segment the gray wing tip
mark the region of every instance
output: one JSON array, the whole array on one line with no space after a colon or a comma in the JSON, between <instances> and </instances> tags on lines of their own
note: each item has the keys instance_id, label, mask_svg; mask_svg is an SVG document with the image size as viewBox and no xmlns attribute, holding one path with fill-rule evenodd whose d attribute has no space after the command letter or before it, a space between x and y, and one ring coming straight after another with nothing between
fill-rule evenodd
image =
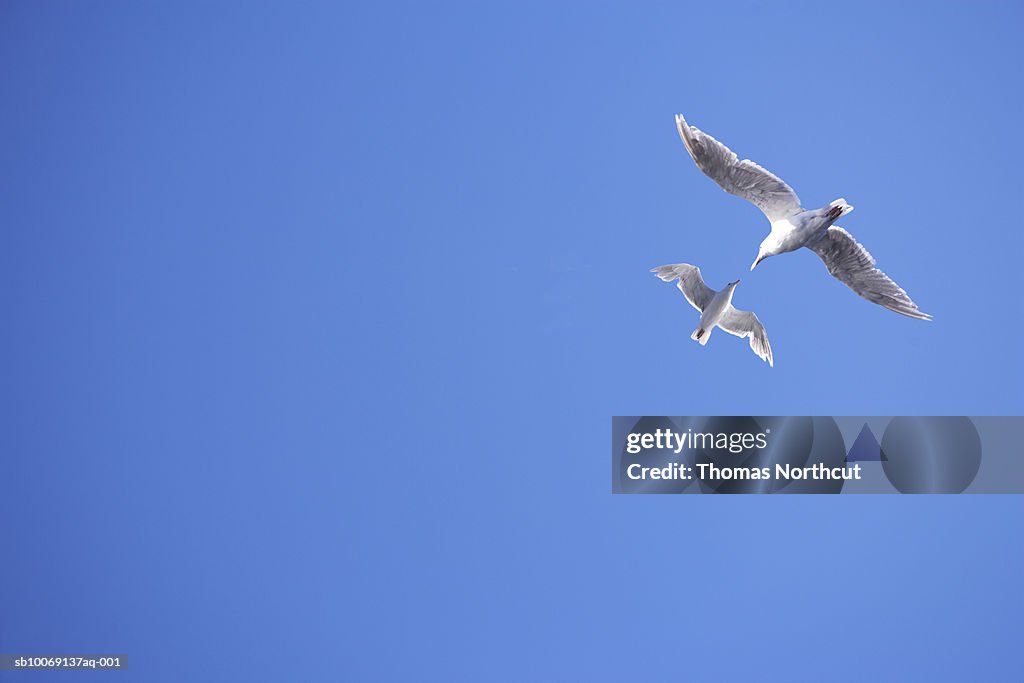
<instances>
[{"instance_id":1,"label":"gray wing tip","mask_svg":"<svg viewBox=\"0 0 1024 683\"><path fill-rule=\"evenodd\" d=\"M667 282L671 281L677 277L670 266L659 266L650 270L650 272L655 274L660 279Z\"/></svg>"},{"instance_id":2,"label":"gray wing tip","mask_svg":"<svg viewBox=\"0 0 1024 683\"><path fill-rule=\"evenodd\" d=\"M910 311L895 310L900 313L908 317L921 320L928 321L933 321L933 317L929 314L920 311L915 309L916 310Z\"/></svg>"},{"instance_id":3,"label":"gray wing tip","mask_svg":"<svg viewBox=\"0 0 1024 683\"><path fill-rule=\"evenodd\" d=\"M764 330L762 324L759 342L763 345L761 351L763 352L758 354L761 358L768 363L770 367L774 367L772 349L766 333ZM751 340L753 343L753 334ZM755 349L755 353L757 353L757 349Z\"/></svg>"},{"instance_id":4,"label":"gray wing tip","mask_svg":"<svg viewBox=\"0 0 1024 683\"><path fill-rule=\"evenodd\" d=\"M900 291L903 300L870 300L889 310L911 318L928 321L933 319L931 315L919 310L916 304L901 290Z\"/></svg>"},{"instance_id":5,"label":"gray wing tip","mask_svg":"<svg viewBox=\"0 0 1024 683\"><path fill-rule=\"evenodd\" d=\"M665 282L670 282L676 279L681 279L684 275L683 270L690 269L696 269L696 267L689 264L681 263L683 264L672 264L660 266L653 268L649 271L653 273Z\"/></svg>"},{"instance_id":6,"label":"gray wing tip","mask_svg":"<svg viewBox=\"0 0 1024 683\"><path fill-rule=\"evenodd\" d=\"M895 300L887 300L883 297L872 297L860 292L856 292L869 301L878 305L887 310L915 319L930 321L932 320L932 316L919 310L915 304L907 298L905 301Z\"/></svg>"},{"instance_id":7,"label":"gray wing tip","mask_svg":"<svg viewBox=\"0 0 1024 683\"><path fill-rule=\"evenodd\" d=\"M750 339L750 348L762 361L766 362L770 367L774 367L772 350L766 336L758 340L755 335L751 334Z\"/></svg>"},{"instance_id":8,"label":"gray wing tip","mask_svg":"<svg viewBox=\"0 0 1024 683\"><path fill-rule=\"evenodd\" d=\"M701 169L696 152L693 147L691 126L686 121L682 114L675 114L675 121L680 138L688 152Z\"/></svg>"}]
</instances>

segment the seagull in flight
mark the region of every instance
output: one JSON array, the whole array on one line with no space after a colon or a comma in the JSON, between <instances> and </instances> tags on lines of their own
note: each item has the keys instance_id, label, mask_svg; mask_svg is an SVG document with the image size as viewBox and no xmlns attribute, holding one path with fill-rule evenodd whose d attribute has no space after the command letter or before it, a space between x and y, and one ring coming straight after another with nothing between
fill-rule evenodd
<instances>
[{"instance_id":1,"label":"seagull in flight","mask_svg":"<svg viewBox=\"0 0 1024 683\"><path fill-rule=\"evenodd\" d=\"M931 316L922 312L901 287L875 266L876 261L867 250L844 229L834 224L839 218L853 211L854 207L841 198L820 209L805 210L793 189L775 175L748 159L740 160L734 152L711 136L692 126L680 114L675 117L679 134L685 147L700 169L727 192L751 201L765 214L771 224L771 232L761 243L751 271L766 258L806 247L818 254L831 274L863 298L896 312L916 319L931 320Z\"/></svg>"},{"instance_id":2,"label":"seagull in flight","mask_svg":"<svg viewBox=\"0 0 1024 683\"><path fill-rule=\"evenodd\" d=\"M728 283L724 289L717 292L706 285L698 267L685 263L657 267L651 270L663 281L670 282L678 279L677 286L689 303L701 313L700 322L690 337L705 346L716 326L731 334L743 338L749 338L749 344L754 353L773 367L772 351L764 327L754 313L736 309L731 304L732 297L740 280Z\"/></svg>"}]
</instances>

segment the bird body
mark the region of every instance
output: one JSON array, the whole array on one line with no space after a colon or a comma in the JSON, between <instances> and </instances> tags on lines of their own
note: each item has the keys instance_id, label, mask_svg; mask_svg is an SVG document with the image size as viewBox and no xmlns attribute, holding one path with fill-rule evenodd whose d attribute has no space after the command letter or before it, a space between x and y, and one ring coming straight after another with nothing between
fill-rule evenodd
<instances>
[{"instance_id":1,"label":"bird body","mask_svg":"<svg viewBox=\"0 0 1024 683\"><path fill-rule=\"evenodd\" d=\"M668 282L677 280L677 286L692 306L701 312L700 322L690 337L705 346L716 326L729 333L742 338L749 338L749 345L756 355L773 367L772 351L764 327L754 313L737 309L731 305L734 292L740 281L731 282L722 290L717 292L706 285L698 267L684 263L657 267L651 270L662 280Z\"/></svg>"},{"instance_id":2,"label":"bird body","mask_svg":"<svg viewBox=\"0 0 1024 683\"><path fill-rule=\"evenodd\" d=\"M853 207L840 197L821 209L805 210L793 189L775 175L748 159L741 160L726 146L697 128L688 124L682 115L676 115L676 124L682 142L699 168L726 191L754 203L766 216L771 224L771 231L761 243L757 257L751 266L751 271L765 258L807 247L822 259L829 273L838 279L859 295L890 310L914 318L930 320L930 316L920 311L905 291L875 266L875 258L847 232L835 224L838 219L852 211Z\"/></svg>"},{"instance_id":3,"label":"bird body","mask_svg":"<svg viewBox=\"0 0 1024 683\"><path fill-rule=\"evenodd\" d=\"M838 218L853 211L854 207L848 204L845 199L839 198L824 208L808 211L802 210L798 213L771 222L771 232L761 243L757 258L751 266L750 271L754 270L758 263L768 257L797 250L819 241Z\"/></svg>"},{"instance_id":4,"label":"bird body","mask_svg":"<svg viewBox=\"0 0 1024 683\"><path fill-rule=\"evenodd\" d=\"M702 312L699 324L690 337L702 345L706 345L714 328L718 325L731 306L731 302L736 286L740 284L738 280L728 284L723 290L716 292Z\"/></svg>"}]
</instances>

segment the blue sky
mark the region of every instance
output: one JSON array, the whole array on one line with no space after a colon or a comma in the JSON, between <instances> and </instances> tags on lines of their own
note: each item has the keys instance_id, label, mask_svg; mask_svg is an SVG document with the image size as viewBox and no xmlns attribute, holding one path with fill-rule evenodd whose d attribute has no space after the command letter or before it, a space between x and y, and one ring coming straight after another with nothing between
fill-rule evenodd
<instances>
[{"instance_id":1,"label":"blue sky","mask_svg":"<svg viewBox=\"0 0 1024 683\"><path fill-rule=\"evenodd\" d=\"M125 680L397 680L1010 679L1022 620L1021 497L729 499L609 495L610 416L617 414L1013 415L1022 413L1018 265L1024 243L1017 213L1022 145L1020 6L1009 3L859 4L684 3L196 4L17 2L0 8L1 225L0 296L6 320L0 491L0 652L126 652L133 662ZM912 321L869 304L829 277L810 251L777 257L747 273L768 224L756 208L719 190L688 159L672 125L675 112L786 179L809 207L843 196L857 207L843 222L935 322ZM653 265L695 262L713 287L742 276L734 303L761 316L775 351L774 370L724 333L703 349L688 339L697 317L676 290L647 273Z\"/></svg>"}]
</instances>

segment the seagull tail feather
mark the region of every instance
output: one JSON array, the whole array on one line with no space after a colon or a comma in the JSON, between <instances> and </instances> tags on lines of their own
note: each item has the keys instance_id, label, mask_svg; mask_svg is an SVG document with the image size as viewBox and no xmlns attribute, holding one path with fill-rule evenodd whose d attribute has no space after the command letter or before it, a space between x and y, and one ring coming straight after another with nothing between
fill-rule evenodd
<instances>
[{"instance_id":1,"label":"seagull tail feather","mask_svg":"<svg viewBox=\"0 0 1024 683\"><path fill-rule=\"evenodd\" d=\"M854 207L847 202L844 198L840 198L831 202L827 208L828 210L826 215L829 220L835 221L853 211Z\"/></svg>"}]
</instances>

